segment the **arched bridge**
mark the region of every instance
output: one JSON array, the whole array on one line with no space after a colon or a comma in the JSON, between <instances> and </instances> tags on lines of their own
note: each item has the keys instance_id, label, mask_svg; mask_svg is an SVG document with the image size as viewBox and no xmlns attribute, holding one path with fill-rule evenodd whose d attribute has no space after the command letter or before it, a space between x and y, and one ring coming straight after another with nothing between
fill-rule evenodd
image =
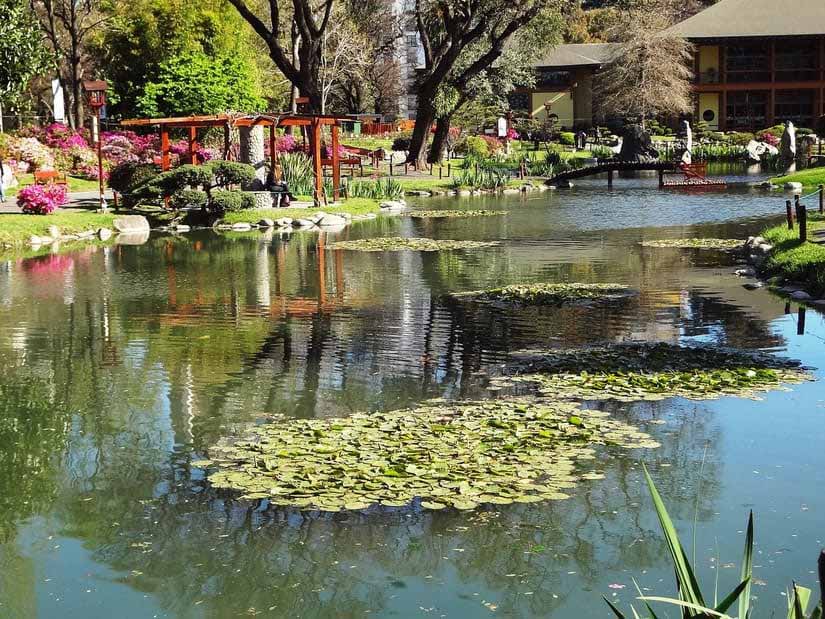
<instances>
[{"instance_id":1,"label":"arched bridge","mask_svg":"<svg viewBox=\"0 0 825 619\"><path fill-rule=\"evenodd\" d=\"M670 161L640 162L627 162L616 160L602 160L596 164L577 169L565 171L553 176L545 182L549 185L555 185L590 176L607 173L608 177L608 187L612 186L614 173L626 171L659 171L660 186L664 185L664 172L675 172L680 169L680 162Z\"/></svg>"}]
</instances>

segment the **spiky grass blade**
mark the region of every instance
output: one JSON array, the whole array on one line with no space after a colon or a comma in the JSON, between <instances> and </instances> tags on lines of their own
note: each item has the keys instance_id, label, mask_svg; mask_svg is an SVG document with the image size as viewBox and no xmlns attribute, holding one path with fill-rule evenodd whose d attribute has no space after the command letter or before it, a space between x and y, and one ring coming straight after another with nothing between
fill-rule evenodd
<instances>
[{"instance_id":1,"label":"spiky grass blade","mask_svg":"<svg viewBox=\"0 0 825 619\"><path fill-rule=\"evenodd\" d=\"M688 610L696 611L700 615L690 615L694 617L716 617L722 619L734 619L728 615L698 604L694 604L674 598L661 597L655 596L645 596L637 599L647 601L660 602L675 605Z\"/></svg>"},{"instance_id":2,"label":"spiky grass blade","mask_svg":"<svg viewBox=\"0 0 825 619\"><path fill-rule=\"evenodd\" d=\"M603 596L604 601L605 601L615 616L619 619L628 619L607 597Z\"/></svg>"},{"instance_id":3,"label":"spiky grass blade","mask_svg":"<svg viewBox=\"0 0 825 619\"><path fill-rule=\"evenodd\" d=\"M753 563L754 525L753 510L749 515L742 565L740 576L741 583L747 582L739 601L738 615L739 619L748 619L750 611L751 586Z\"/></svg>"},{"instance_id":4,"label":"spiky grass blade","mask_svg":"<svg viewBox=\"0 0 825 619\"><path fill-rule=\"evenodd\" d=\"M696 578L679 539L678 535L661 497L646 467L643 464L643 469L656 512L660 522L676 572L677 582L680 595L686 604L685 608L707 608Z\"/></svg>"},{"instance_id":5,"label":"spiky grass blade","mask_svg":"<svg viewBox=\"0 0 825 619\"><path fill-rule=\"evenodd\" d=\"M751 582L749 577L743 581L720 603L716 606L715 610L720 613L724 613L737 601L746 589L749 590ZM742 614L740 617L744 617Z\"/></svg>"},{"instance_id":6,"label":"spiky grass blade","mask_svg":"<svg viewBox=\"0 0 825 619\"><path fill-rule=\"evenodd\" d=\"M807 619L805 614L810 598L811 590L807 588L798 586L794 581L788 604L789 608L788 619Z\"/></svg>"}]
</instances>

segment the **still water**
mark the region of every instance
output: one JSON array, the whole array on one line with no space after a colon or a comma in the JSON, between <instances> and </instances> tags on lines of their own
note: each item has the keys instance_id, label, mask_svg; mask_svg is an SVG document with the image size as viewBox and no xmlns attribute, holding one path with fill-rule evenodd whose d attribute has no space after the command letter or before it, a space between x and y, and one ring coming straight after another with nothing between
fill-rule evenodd
<instances>
[{"instance_id":1,"label":"still water","mask_svg":"<svg viewBox=\"0 0 825 619\"><path fill-rule=\"evenodd\" d=\"M696 519L696 565L708 592L718 574L721 591L735 585L748 510L756 512L756 616L768 617L786 607L783 592L792 580L816 589L815 562L825 534L825 463L822 390L816 382L768 394L759 402L735 398L699 403L676 399L653 403L597 405L656 436L663 447L645 452L602 450L606 479L581 484L567 501L453 513L409 511L325 516L254 508L211 490L192 463L220 438L274 412L299 417L330 417L403 407L431 397L463 398L483 396L483 375L514 351L636 339L673 342L711 342L776 352L825 369L825 320L810 309L800 336L797 308L763 290L746 291L725 258L712 254L638 247L645 238L751 235L783 211L783 197L741 188L697 194L658 191L653 179L620 180L609 193L602 179L583 182L572 190L506 198L423 200L426 208L509 209L509 216L446 220L381 219L355 225L337 236L195 233L177 238L156 236L147 245L89 249L65 255L0 262L0 618L217 617L253 616L319 618L390 617L607 617L601 595L623 604L634 598L633 577L648 594L673 595L672 570L641 476L641 462L647 462L690 549ZM511 311L462 307L443 302L444 292L536 281L620 282L642 293L621 308ZM324 250L326 242L375 234L502 241L501 247L454 253L361 253Z\"/></svg>"}]
</instances>

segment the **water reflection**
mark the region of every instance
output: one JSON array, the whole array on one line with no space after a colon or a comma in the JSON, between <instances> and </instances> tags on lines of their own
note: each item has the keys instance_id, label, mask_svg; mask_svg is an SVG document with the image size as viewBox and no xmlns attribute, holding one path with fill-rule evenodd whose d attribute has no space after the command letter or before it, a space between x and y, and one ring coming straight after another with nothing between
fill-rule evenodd
<instances>
[{"instance_id":1,"label":"water reflection","mask_svg":"<svg viewBox=\"0 0 825 619\"><path fill-rule=\"evenodd\" d=\"M466 514L432 514L398 510L380 514L321 517L236 503L210 489L190 463L221 437L271 412L308 417L404 407L429 397L476 397L484 394L483 375L517 349L581 345L634 338L669 341L710 340L739 347L784 349L791 334L776 327L785 307L763 291L747 292L729 275L730 259L666 250L655 254L636 245L644 237L744 234L758 222L655 230L643 228L571 232L563 215L513 202L509 217L448 221L381 220L334 235L247 235L156 237L144 246L94 248L66 255L2 263L0 270L0 453L0 608L14 616L109 616L117 599L124 616L222 617L265 612L273 616L332 617L423 615L476 616L492 610L511 617L601 615L599 596L619 573L670 575L635 456L604 451L605 480L581 486L569 501ZM722 447L735 434L725 416L729 401L706 404L671 402L601 405L658 437L663 448L647 456L678 521L716 522L729 470L738 471ZM613 307L510 310L451 302L445 292L542 280L626 283L640 295ZM478 252L373 254L328 250L329 240L376 233L505 240L502 247ZM820 317L808 315L809 328L818 329Z\"/></svg>"}]
</instances>

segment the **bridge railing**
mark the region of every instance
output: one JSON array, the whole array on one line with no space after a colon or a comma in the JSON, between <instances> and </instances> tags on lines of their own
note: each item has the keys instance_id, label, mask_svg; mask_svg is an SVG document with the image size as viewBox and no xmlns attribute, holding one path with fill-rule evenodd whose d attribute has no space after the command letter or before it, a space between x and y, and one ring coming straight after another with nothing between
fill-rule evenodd
<instances>
[{"instance_id":1,"label":"bridge railing","mask_svg":"<svg viewBox=\"0 0 825 619\"><path fill-rule=\"evenodd\" d=\"M806 195L795 195L793 206L791 200L786 200L786 218L789 231L794 229L794 217L795 215L799 231L799 238L801 242L806 242L808 238L807 229L807 220L808 208L804 201L813 198L818 202L818 210L819 214L825 213L825 185L819 185L818 189Z\"/></svg>"}]
</instances>

